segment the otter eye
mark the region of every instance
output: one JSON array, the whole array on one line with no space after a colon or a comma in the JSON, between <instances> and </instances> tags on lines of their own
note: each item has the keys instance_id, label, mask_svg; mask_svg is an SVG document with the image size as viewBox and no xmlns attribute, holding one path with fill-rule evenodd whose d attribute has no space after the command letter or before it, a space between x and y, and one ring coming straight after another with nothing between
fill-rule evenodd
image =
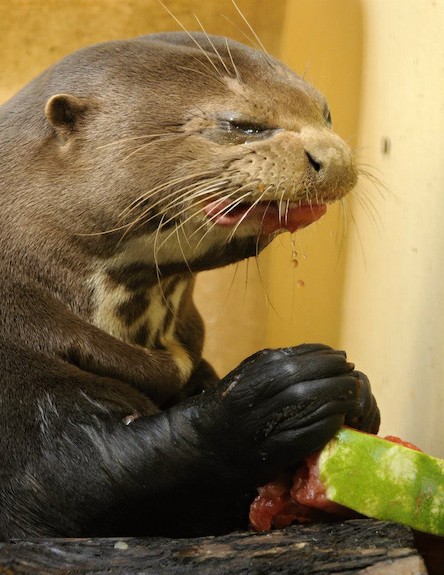
<instances>
[{"instance_id":1,"label":"otter eye","mask_svg":"<svg viewBox=\"0 0 444 575\"><path fill-rule=\"evenodd\" d=\"M250 144L254 142L272 137L280 128L271 127L247 118L237 118L236 114L219 117L216 122L215 130L209 130L205 132L205 137L214 141L220 144L226 144L227 143L235 145L244 144Z\"/></svg>"},{"instance_id":2,"label":"otter eye","mask_svg":"<svg viewBox=\"0 0 444 575\"><path fill-rule=\"evenodd\" d=\"M263 125L250 122L244 122L233 120L229 120L228 123L231 129L241 132L247 135L257 135L270 130L270 128Z\"/></svg>"}]
</instances>

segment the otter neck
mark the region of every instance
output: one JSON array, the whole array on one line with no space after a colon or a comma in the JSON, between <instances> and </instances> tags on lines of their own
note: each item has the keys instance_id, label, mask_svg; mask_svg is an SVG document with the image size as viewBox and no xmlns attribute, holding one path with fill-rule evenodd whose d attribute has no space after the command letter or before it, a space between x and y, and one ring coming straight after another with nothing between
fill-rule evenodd
<instances>
[{"instance_id":1,"label":"otter neck","mask_svg":"<svg viewBox=\"0 0 444 575\"><path fill-rule=\"evenodd\" d=\"M163 349L170 352L178 366L184 381L188 379L194 367L194 362L179 332L179 328L192 302L192 292L194 281L191 275L179 274L147 282L145 266L133 265L132 269L128 266L123 269L105 269L94 274L90 281L94 300L92 321L96 326L122 341L129 344L154 349Z\"/></svg>"},{"instance_id":2,"label":"otter neck","mask_svg":"<svg viewBox=\"0 0 444 575\"><path fill-rule=\"evenodd\" d=\"M142 268L128 267L123 270L108 270L96 273L91 280L94 296L94 302L93 323L108 333L127 343L139 345L145 347L162 347L165 341L174 337L175 328L183 306L185 297L189 296L192 288L193 280L183 275L173 275L153 283L146 283L141 281Z\"/></svg>"}]
</instances>

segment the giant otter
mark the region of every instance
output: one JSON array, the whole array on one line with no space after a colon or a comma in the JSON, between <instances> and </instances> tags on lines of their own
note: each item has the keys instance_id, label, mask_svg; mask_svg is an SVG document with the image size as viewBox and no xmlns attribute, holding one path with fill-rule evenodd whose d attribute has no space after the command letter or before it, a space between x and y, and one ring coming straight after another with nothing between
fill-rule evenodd
<instances>
[{"instance_id":1,"label":"giant otter","mask_svg":"<svg viewBox=\"0 0 444 575\"><path fill-rule=\"evenodd\" d=\"M323 445L344 421L366 430L377 426L378 411L367 380L347 361L344 353L319 344L259 352L221 380L201 356L204 326L191 298L195 273L257 255L280 231L296 231L323 216L327 204L345 195L356 183L356 168L349 148L331 129L327 103L315 89L271 57L230 40L198 34L170 33L100 44L76 52L41 74L0 109L1 252L0 257L1 330L0 437L0 537L124 535L142 534L183 535L221 532L241 525L248 508L244 498L254 486Z\"/></svg>"}]
</instances>

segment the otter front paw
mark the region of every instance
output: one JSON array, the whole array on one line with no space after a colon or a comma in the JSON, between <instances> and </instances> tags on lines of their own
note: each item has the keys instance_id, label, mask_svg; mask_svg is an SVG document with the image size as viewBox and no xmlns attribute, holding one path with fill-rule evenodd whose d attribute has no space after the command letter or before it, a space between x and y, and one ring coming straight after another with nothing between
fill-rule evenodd
<instances>
[{"instance_id":1,"label":"otter front paw","mask_svg":"<svg viewBox=\"0 0 444 575\"><path fill-rule=\"evenodd\" d=\"M253 477L257 480L271 477L278 471L301 460L324 445L344 422L356 422L365 427L374 423L377 409L371 394L368 380L347 361L345 353L320 344L306 344L297 347L261 351L249 358L223 379L215 389L204 393L196 402L197 409L193 424L202 446L222 461L224 466L236 474ZM369 408L370 416L363 414Z\"/></svg>"},{"instance_id":2,"label":"otter front paw","mask_svg":"<svg viewBox=\"0 0 444 575\"><path fill-rule=\"evenodd\" d=\"M347 414L345 420L345 424L351 427L370 433L375 434L378 432L380 424L380 413L377 405L376 400L372 394L370 383L366 375L357 371L353 373L358 377L360 388L359 401L361 408L361 412L359 415Z\"/></svg>"}]
</instances>

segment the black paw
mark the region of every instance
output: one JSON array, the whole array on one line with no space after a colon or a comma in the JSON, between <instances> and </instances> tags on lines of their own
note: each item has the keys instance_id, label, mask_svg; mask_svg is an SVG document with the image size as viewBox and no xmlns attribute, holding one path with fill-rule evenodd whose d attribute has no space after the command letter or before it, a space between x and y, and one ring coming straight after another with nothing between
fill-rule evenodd
<instances>
[{"instance_id":1,"label":"black paw","mask_svg":"<svg viewBox=\"0 0 444 575\"><path fill-rule=\"evenodd\" d=\"M297 347L261 351L247 359L221 381L215 389L206 392L196 400L196 413L193 424L202 447L222 462L223 466L234 473L259 477L270 477L278 471L301 460L311 453L321 449L343 423L373 432L379 420L378 411L367 378L361 373L354 371L354 365L347 362L345 353L320 344L306 344Z\"/></svg>"}]
</instances>

